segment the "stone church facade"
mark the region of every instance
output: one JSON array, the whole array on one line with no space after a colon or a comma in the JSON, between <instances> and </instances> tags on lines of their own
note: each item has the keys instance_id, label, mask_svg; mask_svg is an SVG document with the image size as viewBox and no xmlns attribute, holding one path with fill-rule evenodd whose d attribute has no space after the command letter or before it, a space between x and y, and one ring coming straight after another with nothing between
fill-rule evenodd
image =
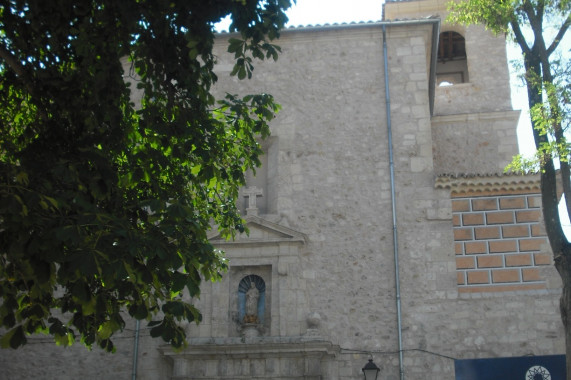
<instances>
[{"instance_id":1,"label":"stone church facade","mask_svg":"<svg viewBox=\"0 0 571 380\"><path fill-rule=\"evenodd\" d=\"M442 22L446 0L386 1L383 22L293 28L283 32L279 42L283 52L277 62L257 63L252 81L239 81L230 77L231 59L225 52L227 34L220 35L218 75L220 91L243 94L263 91L273 94L283 109L272 125L272 136L264 142L263 168L249 176L240 201L250 233L228 242L213 233L211 241L226 252L231 267L221 282L204 284L197 305L203 314L202 324L188 326L189 347L178 353L150 337L142 325L135 355L133 322L117 340L117 353L87 352L80 344L64 349L37 339L19 351L0 350L0 378L11 379L203 379L307 379L355 380L363 377L361 369L372 357L383 379L455 379L455 359L564 354L564 335L557 305L561 287L542 224L539 177L501 174L517 150L516 127L521 113L512 109L504 38L495 37L480 27L451 26Z\"/></svg>"}]
</instances>

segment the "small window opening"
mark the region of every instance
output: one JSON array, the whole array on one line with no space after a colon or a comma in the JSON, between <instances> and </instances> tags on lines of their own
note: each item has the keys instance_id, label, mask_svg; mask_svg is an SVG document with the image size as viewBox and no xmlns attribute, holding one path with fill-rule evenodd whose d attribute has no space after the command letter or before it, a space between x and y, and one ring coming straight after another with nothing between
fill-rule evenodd
<instances>
[{"instance_id":1,"label":"small window opening","mask_svg":"<svg viewBox=\"0 0 571 380\"><path fill-rule=\"evenodd\" d=\"M438 60L436 71L438 86L446 86L468 82L468 77L467 58L465 46L465 39L461 34L451 31L440 33L439 39Z\"/></svg>"},{"instance_id":2,"label":"small window opening","mask_svg":"<svg viewBox=\"0 0 571 380\"><path fill-rule=\"evenodd\" d=\"M448 31L440 34L439 48L438 57L438 62L443 62L455 60L466 60L465 41L463 36L456 32Z\"/></svg>"}]
</instances>

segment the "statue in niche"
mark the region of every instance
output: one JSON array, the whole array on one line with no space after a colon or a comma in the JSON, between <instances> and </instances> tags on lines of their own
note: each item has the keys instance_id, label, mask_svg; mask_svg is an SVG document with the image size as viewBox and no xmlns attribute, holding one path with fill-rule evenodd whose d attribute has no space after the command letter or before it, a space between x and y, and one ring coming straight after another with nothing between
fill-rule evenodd
<instances>
[{"instance_id":1,"label":"statue in niche","mask_svg":"<svg viewBox=\"0 0 571 380\"><path fill-rule=\"evenodd\" d=\"M246 292L245 311L244 323L258 323L258 308L259 292L254 281L249 284L251 285L250 289Z\"/></svg>"},{"instance_id":2,"label":"statue in niche","mask_svg":"<svg viewBox=\"0 0 571 380\"><path fill-rule=\"evenodd\" d=\"M239 329L244 336L251 337L258 336L263 329L265 308L265 291L266 289L264 280L260 276L254 275L249 275L241 279L239 284L238 295L238 317Z\"/></svg>"}]
</instances>

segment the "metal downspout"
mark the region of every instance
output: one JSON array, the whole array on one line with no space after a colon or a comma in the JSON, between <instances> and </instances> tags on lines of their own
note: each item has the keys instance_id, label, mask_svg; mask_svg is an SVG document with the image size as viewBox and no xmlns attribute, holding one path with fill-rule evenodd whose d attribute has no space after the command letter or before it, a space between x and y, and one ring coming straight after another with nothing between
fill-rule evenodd
<instances>
[{"instance_id":1,"label":"metal downspout","mask_svg":"<svg viewBox=\"0 0 571 380\"><path fill-rule=\"evenodd\" d=\"M386 109L387 128L388 138L389 162L390 170L390 181L392 208L393 236L394 256L395 280L396 305L397 313L398 346L399 358L399 369L400 379L404 380L403 349L402 338L401 296L400 289L399 266L398 243L397 218L395 190L394 167L392 136L391 116L390 109L390 99L389 84L388 65L386 35L386 25L382 24L383 40L383 53L384 69L385 87Z\"/></svg>"},{"instance_id":2,"label":"metal downspout","mask_svg":"<svg viewBox=\"0 0 571 380\"><path fill-rule=\"evenodd\" d=\"M140 324L140 320L137 319L136 322L135 332L135 336L133 352L133 359L132 376L132 380L136 380L137 376L138 353L139 340Z\"/></svg>"}]
</instances>

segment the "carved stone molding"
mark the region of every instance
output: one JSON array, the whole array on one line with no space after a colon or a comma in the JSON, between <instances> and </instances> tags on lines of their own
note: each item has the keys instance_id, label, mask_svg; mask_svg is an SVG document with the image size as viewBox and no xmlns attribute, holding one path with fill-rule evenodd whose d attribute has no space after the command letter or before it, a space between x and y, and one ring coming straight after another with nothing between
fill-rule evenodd
<instances>
[{"instance_id":1,"label":"carved stone molding","mask_svg":"<svg viewBox=\"0 0 571 380\"><path fill-rule=\"evenodd\" d=\"M307 236L290 228L274 223L260 217L253 215L249 215L244 218L250 231L250 235L242 234L238 234L234 240L227 240L223 238L216 232L209 236L211 243L226 250L228 246L243 245L265 245L285 243L291 243L306 244L307 240Z\"/></svg>"},{"instance_id":2,"label":"carved stone molding","mask_svg":"<svg viewBox=\"0 0 571 380\"><path fill-rule=\"evenodd\" d=\"M190 336L224 338L222 337L238 338L242 335L258 335L265 337L299 336L306 332L305 316L309 311L310 300L307 294L306 281L301 275L303 267L302 258L306 256L307 238L304 234L258 216L251 215L244 217L249 233L239 235L233 240L227 240L215 232L208 238L214 246L223 250L228 261L229 269L220 282L210 284L204 287L201 299L196 301L197 306L203 313L203 321L198 325L189 325L188 332ZM243 323L254 323L250 318L245 321L244 309L245 292L239 293L239 283L247 276L258 276L265 283L265 292L260 293L258 321L255 322L255 328L243 329Z\"/></svg>"},{"instance_id":3,"label":"carved stone molding","mask_svg":"<svg viewBox=\"0 0 571 380\"><path fill-rule=\"evenodd\" d=\"M536 193L540 192L540 179L539 174L518 175L516 174L492 174L488 175L443 175L438 177L435 182L435 189L449 189L453 197L460 195L485 195L513 193L515 194L522 193Z\"/></svg>"},{"instance_id":4,"label":"carved stone molding","mask_svg":"<svg viewBox=\"0 0 571 380\"><path fill-rule=\"evenodd\" d=\"M193 339L184 351L176 353L168 345L160 348L162 355L172 363L172 373L171 380L250 379L255 378L266 379L317 380L329 378L334 370L334 359L340 351L339 347L327 341L302 337L262 337L252 338Z\"/></svg>"}]
</instances>

